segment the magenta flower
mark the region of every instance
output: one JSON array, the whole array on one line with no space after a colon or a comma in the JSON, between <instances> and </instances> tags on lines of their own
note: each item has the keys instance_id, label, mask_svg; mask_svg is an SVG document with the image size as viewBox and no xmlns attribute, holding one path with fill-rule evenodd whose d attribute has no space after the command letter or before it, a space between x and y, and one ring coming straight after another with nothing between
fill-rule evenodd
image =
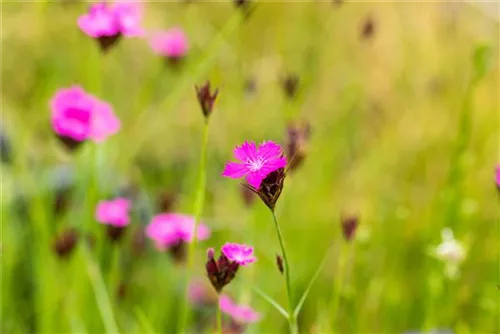
<instances>
[{"instance_id":1,"label":"magenta flower","mask_svg":"<svg viewBox=\"0 0 500 334\"><path fill-rule=\"evenodd\" d=\"M169 58L173 58L177 59L185 56L188 50L188 45L187 38L184 33L180 28L174 28L167 31L157 33L153 35L150 39L150 45L153 51L158 54L165 57Z\"/></svg>"},{"instance_id":2,"label":"magenta flower","mask_svg":"<svg viewBox=\"0 0 500 334\"><path fill-rule=\"evenodd\" d=\"M255 262L257 260L253 254L254 250L252 247L245 245L233 243L227 243L222 246L221 250L228 260L238 263L239 265L246 266L247 264Z\"/></svg>"},{"instance_id":3,"label":"magenta flower","mask_svg":"<svg viewBox=\"0 0 500 334\"><path fill-rule=\"evenodd\" d=\"M222 175L231 178L240 178L246 175L246 180L250 186L256 189L260 187L261 183L270 173L286 166L287 162L286 158L283 155L281 147L277 144L271 141L266 141L259 145L258 148L254 142L246 142L234 149L234 156L240 162L227 162Z\"/></svg>"},{"instance_id":4,"label":"magenta flower","mask_svg":"<svg viewBox=\"0 0 500 334\"><path fill-rule=\"evenodd\" d=\"M258 322L261 318L261 314L255 311L249 306L238 305L233 302L231 298L228 295L222 294L219 299L219 304L221 311L231 316L236 322L244 324L249 323Z\"/></svg>"},{"instance_id":5,"label":"magenta flower","mask_svg":"<svg viewBox=\"0 0 500 334\"><path fill-rule=\"evenodd\" d=\"M79 142L90 139L96 142L101 142L111 135L115 134L121 127L120 121L114 114L111 106L107 103L98 99L85 91L79 86L74 86L58 90L50 103L52 113L51 117L52 127L57 135L74 141Z\"/></svg>"},{"instance_id":6,"label":"magenta flower","mask_svg":"<svg viewBox=\"0 0 500 334\"><path fill-rule=\"evenodd\" d=\"M187 243L192 242L194 235L194 228L195 222L193 217L189 215L170 213L155 215L146 229L146 235L155 242L158 249L163 250L181 243ZM210 228L200 222L197 227L197 240L203 240L208 239L211 234Z\"/></svg>"},{"instance_id":7,"label":"magenta flower","mask_svg":"<svg viewBox=\"0 0 500 334\"><path fill-rule=\"evenodd\" d=\"M80 29L89 36L98 40L103 51L105 51L115 43L121 36L130 37L134 37L143 35L143 29L141 28L142 14L142 6L140 3L131 1L117 1L110 4L103 2L95 3L90 6L88 13L79 17L77 22Z\"/></svg>"},{"instance_id":8,"label":"magenta flower","mask_svg":"<svg viewBox=\"0 0 500 334\"><path fill-rule=\"evenodd\" d=\"M128 225L130 221L129 213L131 205L130 200L123 198L118 198L108 201L100 201L98 204L95 215L97 221L104 224L113 226L118 227L123 227Z\"/></svg>"},{"instance_id":9,"label":"magenta flower","mask_svg":"<svg viewBox=\"0 0 500 334\"><path fill-rule=\"evenodd\" d=\"M497 164L496 169L496 184L499 189L500 189L500 164Z\"/></svg>"},{"instance_id":10,"label":"magenta flower","mask_svg":"<svg viewBox=\"0 0 500 334\"><path fill-rule=\"evenodd\" d=\"M79 17L77 22L79 27L84 33L93 38L108 37L114 36L120 34L120 26L116 16L111 7L104 2L100 2L91 5L87 14L85 14Z\"/></svg>"},{"instance_id":11,"label":"magenta flower","mask_svg":"<svg viewBox=\"0 0 500 334\"><path fill-rule=\"evenodd\" d=\"M193 279L188 285L188 300L194 305L203 305L216 304L216 296L210 288L206 285L204 281L197 279Z\"/></svg>"}]
</instances>

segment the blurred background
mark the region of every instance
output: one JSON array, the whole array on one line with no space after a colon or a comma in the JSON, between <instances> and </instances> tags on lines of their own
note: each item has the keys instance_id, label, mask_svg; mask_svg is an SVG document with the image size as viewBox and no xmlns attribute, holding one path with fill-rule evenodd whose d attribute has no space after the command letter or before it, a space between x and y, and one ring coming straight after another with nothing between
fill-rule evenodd
<instances>
[{"instance_id":1,"label":"blurred background","mask_svg":"<svg viewBox=\"0 0 500 334\"><path fill-rule=\"evenodd\" d=\"M499 161L499 37L498 2L478 5L465 2L388 3L336 1L308 2L260 2L239 8L235 2L180 1L176 2L144 2L144 27L149 30L183 28L190 48L185 58L174 65L153 52L143 38L122 39L108 52L102 55L96 42L81 32L76 23L90 4L78 1L2 2L1 42L2 220L2 282L1 329L3 333L101 333L107 331L103 314L112 315L122 333L175 332L182 297L182 265L157 250L141 233L154 214L170 211L192 214L204 119L193 87L209 80L220 92L210 122L207 171L208 181L203 221L214 230L211 238L198 244L195 276L204 280L205 251L229 241L254 245L259 262L240 271L226 292L240 303L250 305L262 314L262 321L247 326L247 333L286 333L288 325L279 313L251 290L255 285L286 306L286 293L274 260L279 248L269 210L259 201L245 202L239 182L220 175L235 146L246 140L273 140L286 146L291 122L309 123L310 134L300 145L301 164L288 174L277 210L289 252L295 299L300 297L330 244L334 244L298 320L303 333L397 333L438 330L460 333L500 333L499 196L493 169ZM111 104L122 123L121 131L99 146L88 142L76 152L66 151L51 129L49 101L57 90L75 84ZM93 220L96 202L122 194L133 197L133 220L120 244L110 244L102 225ZM445 264L429 251L441 243L441 230L448 226L467 252L457 277L445 276ZM69 229L78 231L79 240L70 257L61 258L55 250L55 241ZM210 331L212 306L198 306L190 332ZM342 216L356 216L359 223L354 239L347 243L342 233ZM114 254L120 253L114 279L107 280ZM93 246L85 253L82 244Z\"/></svg>"}]
</instances>

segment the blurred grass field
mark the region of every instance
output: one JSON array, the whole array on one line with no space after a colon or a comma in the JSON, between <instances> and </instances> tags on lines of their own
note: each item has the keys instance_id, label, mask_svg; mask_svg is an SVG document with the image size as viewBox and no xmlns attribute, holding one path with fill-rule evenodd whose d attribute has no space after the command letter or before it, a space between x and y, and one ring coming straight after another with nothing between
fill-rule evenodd
<instances>
[{"instance_id":1,"label":"blurred grass field","mask_svg":"<svg viewBox=\"0 0 500 334\"><path fill-rule=\"evenodd\" d=\"M279 248L268 210L258 200L248 209L241 198L239 182L220 177L225 161L231 159L233 147L247 140L272 140L284 144L287 121L304 119L311 123L312 134L304 164L287 178L277 209L289 250L296 300L301 295L331 240L335 243L325 266L306 303L298 323L303 333L397 333L445 328L457 333L500 333L499 197L494 184L494 167L499 161L499 23L468 3L405 3L259 2L246 20L231 2L145 2L145 26L150 29L182 27L189 38L190 52L179 68L170 68L140 39L123 39L108 55L101 56L95 42L80 32L75 21L89 6L80 2L2 2L2 69L1 126L12 147L12 162L2 164L1 218L2 300L1 333L102 333L107 331L103 314L113 315L121 333L175 332L182 292L182 273L167 255L159 253L149 241L141 257L132 255L133 230L145 227L152 214L158 213L157 198L163 190L177 193L176 211L192 214L203 121L193 86L208 80L221 90L210 124L208 155L208 187L203 219L214 231L212 238L197 245L196 275L204 277L205 250L230 241L254 244L259 260L253 267L244 268L226 291L241 302L247 303L264 315L261 322L249 326L247 333L284 333L288 326L276 311L250 289L254 284L286 305L286 294L274 257ZM113 105L123 129L101 146L87 144L74 156L63 151L51 129L48 102L57 89L76 83ZM141 205L123 243L113 249L93 215L97 201L111 197L130 183L139 187ZM440 243L441 228L449 226L469 250L458 280L443 277L443 264L427 254L427 249ZM71 226L95 235L95 246L90 253L80 245L67 261L61 261L50 248L57 233ZM71 178L69 209L62 215L54 214L54 179ZM342 236L339 217L344 213L359 214L360 225L355 242L347 246ZM333 324L331 304L341 256L347 261L338 314ZM116 288L107 281L113 255L121 260L114 277L128 286L124 298L116 298ZM289 73L300 76L298 95L291 100L282 92L281 79ZM373 35L362 37L363 24L369 19L373 22ZM100 286L94 264L102 271L105 286ZM255 83L254 92L245 88L249 79Z\"/></svg>"}]
</instances>

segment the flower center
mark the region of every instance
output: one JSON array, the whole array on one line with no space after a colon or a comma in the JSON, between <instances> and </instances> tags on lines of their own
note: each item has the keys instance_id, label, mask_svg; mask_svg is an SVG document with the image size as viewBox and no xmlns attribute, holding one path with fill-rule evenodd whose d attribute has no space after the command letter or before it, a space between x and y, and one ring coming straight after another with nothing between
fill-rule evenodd
<instances>
[{"instance_id":1,"label":"flower center","mask_svg":"<svg viewBox=\"0 0 500 334\"><path fill-rule=\"evenodd\" d=\"M266 162L264 158L259 157L258 159L252 160L248 159L246 163L250 171L254 172L260 170Z\"/></svg>"}]
</instances>

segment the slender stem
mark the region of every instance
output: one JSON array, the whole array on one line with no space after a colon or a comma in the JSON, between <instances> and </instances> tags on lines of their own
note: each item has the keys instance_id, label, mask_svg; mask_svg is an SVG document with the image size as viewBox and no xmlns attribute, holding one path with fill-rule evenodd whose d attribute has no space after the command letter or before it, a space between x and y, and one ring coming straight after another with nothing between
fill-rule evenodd
<instances>
[{"instance_id":1,"label":"slender stem","mask_svg":"<svg viewBox=\"0 0 500 334\"><path fill-rule=\"evenodd\" d=\"M288 317L290 333L298 333L298 329L296 319L294 315L294 309L293 304L291 284L290 277L290 268L287 254L285 248L284 242L281 230L274 210L272 210L273 219L276 230L278 237L283 258L285 266L285 272L286 286L288 301Z\"/></svg>"},{"instance_id":2,"label":"slender stem","mask_svg":"<svg viewBox=\"0 0 500 334\"><path fill-rule=\"evenodd\" d=\"M216 314L217 320L217 334L222 334L222 317L220 305L220 295L218 295L217 300L217 316Z\"/></svg>"},{"instance_id":3,"label":"slender stem","mask_svg":"<svg viewBox=\"0 0 500 334\"><path fill-rule=\"evenodd\" d=\"M342 243L341 253L339 259L339 263L338 265L336 278L334 281L334 292L335 294L331 301L330 310L331 320L333 328L335 327L335 321L338 311L341 297L342 293L343 281L345 274L345 269L347 261L348 254L346 254L346 249L350 246Z\"/></svg>"},{"instance_id":4,"label":"slender stem","mask_svg":"<svg viewBox=\"0 0 500 334\"><path fill-rule=\"evenodd\" d=\"M196 243L197 245L197 231L202 212L205 199L206 185L206 165L209 123L207 119L204 124L200 164L198 171L198 179L196 189L196 194L194 212L195 219L192 242L189 244L187 256L186 278L184 288L184 298L181 307L181 319L178 333L185 333L189 316L188 303L188 283L194 266Z\"/></svg>"}]
</instances>

